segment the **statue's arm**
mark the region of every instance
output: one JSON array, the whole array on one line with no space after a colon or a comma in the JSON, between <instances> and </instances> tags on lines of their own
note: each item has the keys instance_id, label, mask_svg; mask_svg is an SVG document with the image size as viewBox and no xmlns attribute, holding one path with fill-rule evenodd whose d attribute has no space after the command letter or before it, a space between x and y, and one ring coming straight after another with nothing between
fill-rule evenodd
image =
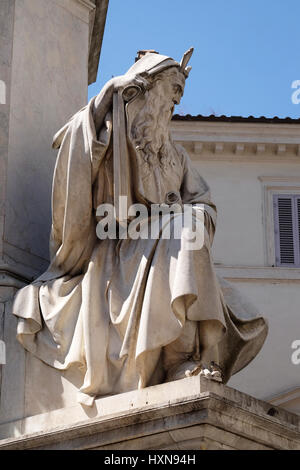
<instances>
[{"instance_id":1,"label":"statue's arm","mask_svg":"<svg viewBox=\"0 0 300 470\"><path fill-rule=\"evenodd\" d=\"M114 92L121 91L130 86L138 87L143 91L148 88L149 84L144 78L137 74L124 74L126 75L114 77L106 83L97 96L92 98L93 102L92 108L93 118L97 135L103 124L106 115L112 106ZM54 136L52 146L53 148L58 149L62 142L63 138L71 123L80 113L84 112L89 105L87 105L72 116L69 120Z\"/></svg>"},{"instance_id":2,"label":"statue's arm","mask_svg":"<svg viewBox=\"0 0 300 470\"><path fill-rule=\"evenodd\" d=\"M104 119L111 106L113 93L114 93L116 84L116 78L119 77L114 77L106 83L94 100L93 109L93 114L96 132L98 133L102 125Z\"/></svg>"}]
</instances>

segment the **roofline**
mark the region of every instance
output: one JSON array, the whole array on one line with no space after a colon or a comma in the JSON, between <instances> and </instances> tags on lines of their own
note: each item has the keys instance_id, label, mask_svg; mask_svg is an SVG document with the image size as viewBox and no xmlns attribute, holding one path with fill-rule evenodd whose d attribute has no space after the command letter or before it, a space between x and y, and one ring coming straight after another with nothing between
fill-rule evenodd
<instances>
[{"instance_id":1,"label":"roofline","mask_svg":"<svg viewBox=\"0 0 300 470\"><path fill-rule=\"evenodd\" d=\"M185 115L181 115L175 114L171 120L178 121L198 121L213 122L223 122L246 123L258 123L281 124L300 124L300 118L296 119L290 118L291 117L280 118L276 116L270 118L263 116L258 117L250 116L246 117L240 116L227 116L223 115L219 116L212 115L206 116L200 115L194 116L189 114Z\"/></svg>"},{"instance_id":2,"label":"roofline","mask_svg":"<svg viewBox=\"0 0 300 470\"><path fill-rule=\"evenodd\" d=\"M108 8L109 0L93 0L96 7L90 16L90 43L89 47L88 68L88 85L96 81L97 77L98 68L104 32Z\"/></svg>"}]
</instances>

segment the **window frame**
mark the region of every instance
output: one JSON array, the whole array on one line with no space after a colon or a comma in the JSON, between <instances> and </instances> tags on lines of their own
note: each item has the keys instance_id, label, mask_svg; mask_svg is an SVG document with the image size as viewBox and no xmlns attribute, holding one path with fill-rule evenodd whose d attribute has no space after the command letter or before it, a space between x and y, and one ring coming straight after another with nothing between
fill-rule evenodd
<instances>
[{"instance_id":1,"label":"window frame","mask_svg":"<svg viewBox=\"0 0 300 470\"><path fill-rule=\"evenodd\" d=\"M294 264L292 265L277 265L276 260L276 253L275 246L276 242L275 237L275 228L274 205L273 203L274 195L287 195L291 196L296 195L300 196L300 177L292 176L286 176L282 177L274 176L260 176L257 178L261 181L262 195L262 220L264 228L264 256L265 266L269 266L286 269L299 269L300 266Z\"/></svg>"},{"instance_id":2,"label":"window frame","mask_svg":"<svg viewBox=\"0 0 300 470\"><path fill-rule=\"evenodd\" d=\"M277 194L279 193L273 195L273 203L274 225L275 247L275 267L300 267L300 249L299 218L298 214L297 201L300 201L300 194L293 194L289 193L285 194ZM287 199L291 200L292 233L293 243L293 251L294 263L281 262L281 256L280 233L279 211L279 206L278 199Z\"/></svg>"}]
</instances>

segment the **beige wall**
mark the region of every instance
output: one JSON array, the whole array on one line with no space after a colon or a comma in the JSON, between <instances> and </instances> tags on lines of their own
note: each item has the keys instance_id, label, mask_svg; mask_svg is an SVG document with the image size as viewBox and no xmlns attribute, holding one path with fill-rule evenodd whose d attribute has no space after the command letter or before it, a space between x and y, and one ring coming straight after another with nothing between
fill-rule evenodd
<instances>
[{"instance_id":1,"label":"beige wall","mask_svg":"<svg viewBox=\"0 0 300 470\"><path fill-rule=\"evenodd\" d=\"M256 397L263 399L268 399L285 392L300 387L300 366L292 363L291 358L293 351L291 347L293 341L300 338L300 314L299 310L300 298L299 282L280 282L259 280L255 282L248 281L243 283L235 281L236 286L256 305L269 322L269 333L266 341L260 353L254 361L242 371L234 376L230 381L229 385Z\"/></svg>"},{"instance_id":2,"label":"beige wall","mask_svg":"<svg viewBox=\"0 0 300 470\"><path fill-rule=\"evenodd\" d=\"M210 186L213 198L218 208L218 221L213 250L215 262L226 266L261 267L265 265L264 241L263 194L261 182L258 177L268 175L281 177L288 176L293 178L296 174L300 174L300 165L293 163L276 163L212 162L197 162L197 165ZM269 335L261 353L247 368L231 380L230 385L258 398L267 398L298 386L300 382L300 366L292 364L291 359L292 352L291 345L293 341L300 338L300 275L298 280L290 280L276 281L272 279L247 279L240 283L237 278L233 281L255 304L269 322Z\"/></svg>"},{"instance_id":3,"label":"beige wall","mask_svg":"<svg viewBox=\"0 0 300 470\"><path fill-rule=\"evenodd\" d=\"M212 197L218 208L218 219L213 251L215 262L227 265L242 266L265 266L263 213L263 200L262 185L259 177L268 175L281 177L286 176L294 177L298 173L300 177L300 165L293 163L252 163L225 161L216 161L212 162L204 161L199 162L195 161L197 167L210 186Z\"/></svg>"},{"instance_id":4,"label":"beige wall","mask_svg":"<svg viewBox=\"0 0 300 470\"><path fill-rule=\"evenodd\" d=\"M276 268L268 261L266 245L274 243L274 233L266 230L266 222L263 177L271 177L275 181L283 180L283 185L292 185L300 190L300 158L299 154L300 132L300 125L235 124L231 123L189 122L173 122L174 138L186 147L194 163L211 188L212 200L216 203L218 210L217 228L213 248L213 253L218 273L234 283L256 306L269 321L269 334L261 351L253 362L230 380L229 385L258 398L269 399L297 389L300 384L300 365L294 365L291 360L293 350L290 346L294 340L300 339L300 268ZM284 398L280 402L280 406L285 406L292 411L300 412L299 398L293 399Z\"/></svg>"}]
</instances>

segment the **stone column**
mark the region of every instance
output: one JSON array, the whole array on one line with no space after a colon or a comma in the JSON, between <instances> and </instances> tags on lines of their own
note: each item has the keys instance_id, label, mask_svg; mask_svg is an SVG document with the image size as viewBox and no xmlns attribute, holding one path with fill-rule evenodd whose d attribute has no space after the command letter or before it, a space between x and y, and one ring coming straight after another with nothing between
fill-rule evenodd
<instances>
[{"instance_id":1,"label":"stone column","mask_svg":"<svg viewBox=\"0 0 300 470\"><path fill-rule=\"evenodd\" d=\"M89 49L93 37L91 30L95 21L95 2L90 0L1 0L0 11L0 223L0 340L5 340L7 348L6 370L13 361L14 373L10 375L8 388L6 372L2 376L2 389L1 412L3 416L3 403L12 392L21 396L17 399L10 398L15 415L22 415L22 383L24 372L24 351L15 341L16 321L10 313L11 300L16 290L39 275L48 265L49 258L48 247L51 222L51 190L53 173L57 152L51 149L53 134L77 111L87 103Z\"/></svg>"}]
</instances>

